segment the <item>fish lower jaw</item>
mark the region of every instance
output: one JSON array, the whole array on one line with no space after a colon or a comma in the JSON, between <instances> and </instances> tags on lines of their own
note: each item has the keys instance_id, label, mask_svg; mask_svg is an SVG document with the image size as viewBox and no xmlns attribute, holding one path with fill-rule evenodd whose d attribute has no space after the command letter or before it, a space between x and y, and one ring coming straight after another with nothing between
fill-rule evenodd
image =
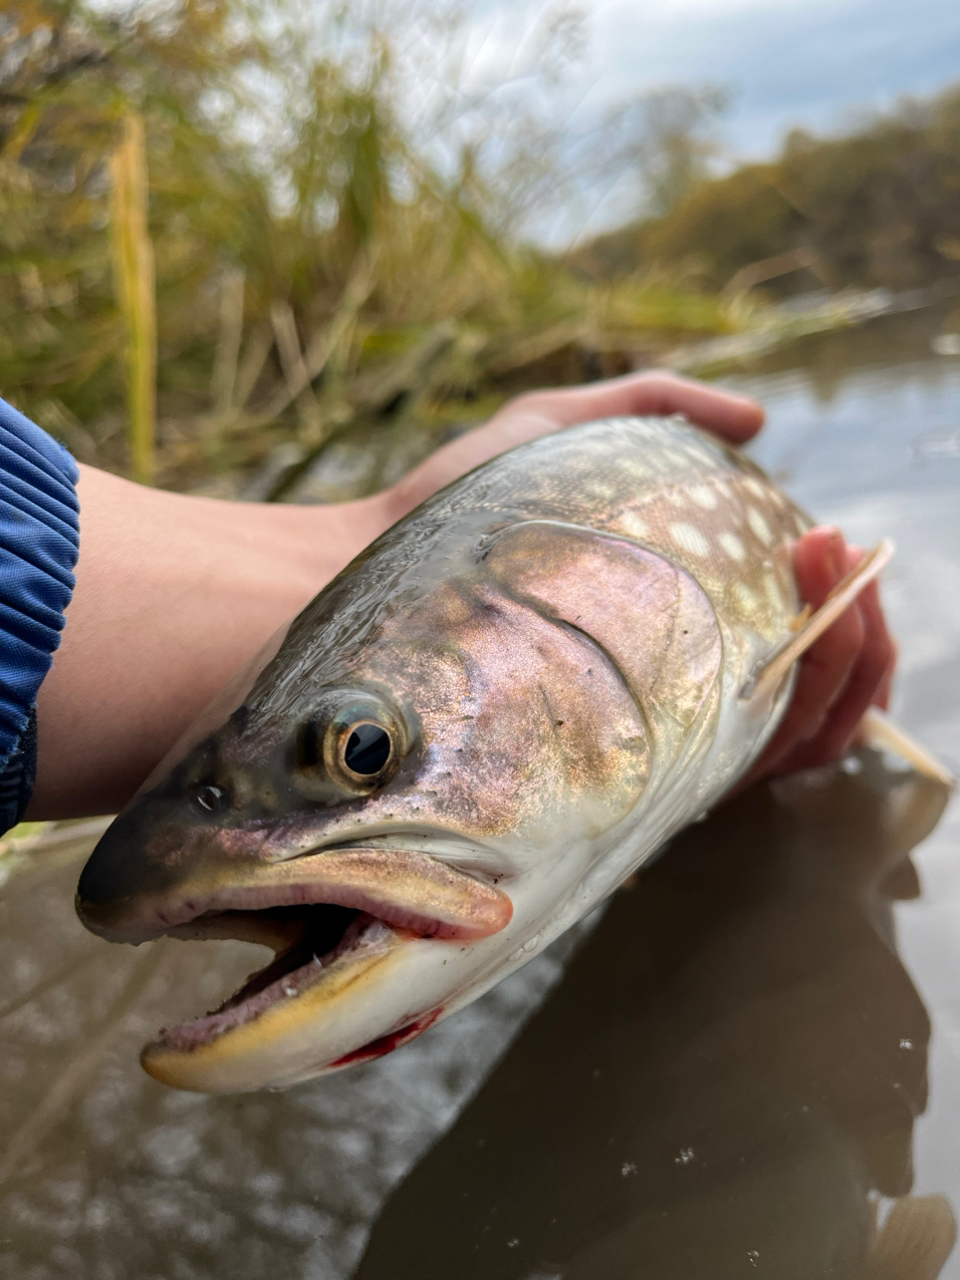
<instances>
[{"instance_id":1,"label":"fish lower jaw","mask_svg":"<svg viewBox=\"0 0 960 1280\"><path fill-rule=\"evenodd\" d=\"M424 1031L445 1012L443 990L418 991L416 979L411 980L410 957L414 956L414 974L425 958L434 976L447 974L447 959L471 946L425 938L394 928L369 915L357 913L338 943L324 954L305 958L310 944L305 940L293 964L289 951L254 977L217 1011L165 1031L144 1049L140 1060L147 1073L166 1085L190 1091L218 1094L290 1087L303 1081L383 1056Z\"/></svg>"},{"instance_id":2,"label":"fish lower jaw","mask_svg":"<svg viewBox=\"0 0 960 1280\"><path fill-rule=\"evenodd\" d=\"M277 955L271 964L253 973L239 990L211 1013L164 1030L144 1050L144 1064L149 1071L151 1058L170 1053L188 1053L211 1043L228 1032L252 1022L283 1002L294 1000L322 980L333 969L385 953L406 938L418 936L410 931L394 928L378 917L363 912L345 912L351 917L336 944L324 951L319 941L315 945L309 927L301 940Z\"/></svg>"}]
</instances>

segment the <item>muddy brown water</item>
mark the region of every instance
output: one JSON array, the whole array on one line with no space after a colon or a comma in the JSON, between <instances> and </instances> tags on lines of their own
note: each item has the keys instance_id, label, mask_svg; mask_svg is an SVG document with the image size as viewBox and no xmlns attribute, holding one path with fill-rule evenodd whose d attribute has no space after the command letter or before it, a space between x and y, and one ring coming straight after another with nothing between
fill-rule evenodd
<instances>
[{"instance_id":1,"label":"muddy brown water","mask_svg":"<svg viewBox=\"0 0 960 1280\"><path fill-rule=\"evenodd\" d=\"M952 1253L960 1193L960 801L895 763L868 753L844 766L753 790L689 829L603 913L463 1012L387 1059L283 1093L213 1099L168 1091L139 1071L137 1048L158 1026L215 1004L262 954L239 943L115 948L85 934L72 914L72 894L85 846L81 840L25 859L0 888L0 1180L0 1279L255 1280L708 1280L733 1278L909 1280L960 1279L960 1250ZM953 768L960 771L960 358L934 354L930 343L953 319L931 309L805 342L727 380L767 401L772 423L756 454L808 507L868 544L889 533L899 545L884 591L903 652L895 710L902 721Z\"/></svg>"}]
</instances>

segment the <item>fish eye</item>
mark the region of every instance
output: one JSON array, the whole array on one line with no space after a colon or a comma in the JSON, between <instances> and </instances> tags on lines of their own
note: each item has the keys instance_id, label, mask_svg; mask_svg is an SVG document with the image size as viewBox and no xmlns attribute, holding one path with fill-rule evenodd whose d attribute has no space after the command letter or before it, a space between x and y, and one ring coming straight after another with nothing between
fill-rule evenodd
<instances>
[{"instance_id":1,"label":"fish eye","mask_svg":"<svg viewBox=\"0 0 960 1280\"><path fill-rule=\"evenodd\" d=\"M324 761L329 776L346 789L366 791L385 784L398 766L403 755L406 740L401 722L386 706L375 704L372 699L359 703L355 701L341 707L328 724L323 748Z\"/></svg>"},{"instance_id":2,"label":"fish eye","mask_svg":"<svg viewBox=\"0 0 960 1280\"><path fill-rule=\"evenodd\" d=\"M389 731L380 724L369 721L361 721L353 726L343 735L342 756L343 764L347 770L363 777L369 777L381 773L390 759L393 749L393 742Z\"/></svg>"},{"instance_id":3,"label":"fish eye","mask_svg":"<svg viewBox=\"0 0 960 1280\"><path fill-rule=\"evenodd\" d=\"M403 715L385 699L372 692L333 691L299 729L295 746L296 785L319 798L329 784L349 792L364 794L385 784L393 774L408 750L409 733Z\"/></svg>"},{"instance_id":4,"label":"fish eye","mask_svg":"<svg viewBox=\"0 0 960 1280\"><path fill-rule=\"evenodd\" d=\"M221 809L225 801L225 791L221 788L211 784L199 786L194 793L194 799L198 807L209 813L215 813Z\"/></svg>"}]
</instances>

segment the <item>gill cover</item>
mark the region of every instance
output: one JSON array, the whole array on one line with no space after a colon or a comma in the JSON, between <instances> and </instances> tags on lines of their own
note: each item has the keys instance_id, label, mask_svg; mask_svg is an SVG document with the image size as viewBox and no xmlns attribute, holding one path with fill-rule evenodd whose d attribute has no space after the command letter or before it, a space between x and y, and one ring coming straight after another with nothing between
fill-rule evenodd
<instances>
[{"instance_id":1,"label":"gill cover","mask_svg":"<svg viewBox=\"0 0 960 1280\"><path fill-rule=\"evenodd\" d=\"M722 642L717 618L708 597L691 575L661 555L627 539L553 521L531 521L512 526L497 537L485 558L489 572L513 596L531 604L542 614L586 634L616 667L655 734L670 725L689 730L716 685L722 661Z\"/></svg>"}]
</instances>

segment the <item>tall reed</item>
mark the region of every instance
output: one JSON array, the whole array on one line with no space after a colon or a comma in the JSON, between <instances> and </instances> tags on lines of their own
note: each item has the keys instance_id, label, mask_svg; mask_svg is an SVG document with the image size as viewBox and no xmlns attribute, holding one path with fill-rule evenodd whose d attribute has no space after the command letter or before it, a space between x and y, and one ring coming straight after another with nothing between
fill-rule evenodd
<instances>
[{"instance_id":1,"label":"tall reed","mask_svg":"<svg viewBox=\"0 0 960 1280\"><path fill-rule=\"evenodd\" d=\"M156 402L156 309L154 259L147 223L148 187L144 122L141 114L131 111L124 118L121 141L111 156L111 232L116 296L126 329L126 374L132 478L142 483L152 483L155 467Z\"/></svg>"}]
</instances>

